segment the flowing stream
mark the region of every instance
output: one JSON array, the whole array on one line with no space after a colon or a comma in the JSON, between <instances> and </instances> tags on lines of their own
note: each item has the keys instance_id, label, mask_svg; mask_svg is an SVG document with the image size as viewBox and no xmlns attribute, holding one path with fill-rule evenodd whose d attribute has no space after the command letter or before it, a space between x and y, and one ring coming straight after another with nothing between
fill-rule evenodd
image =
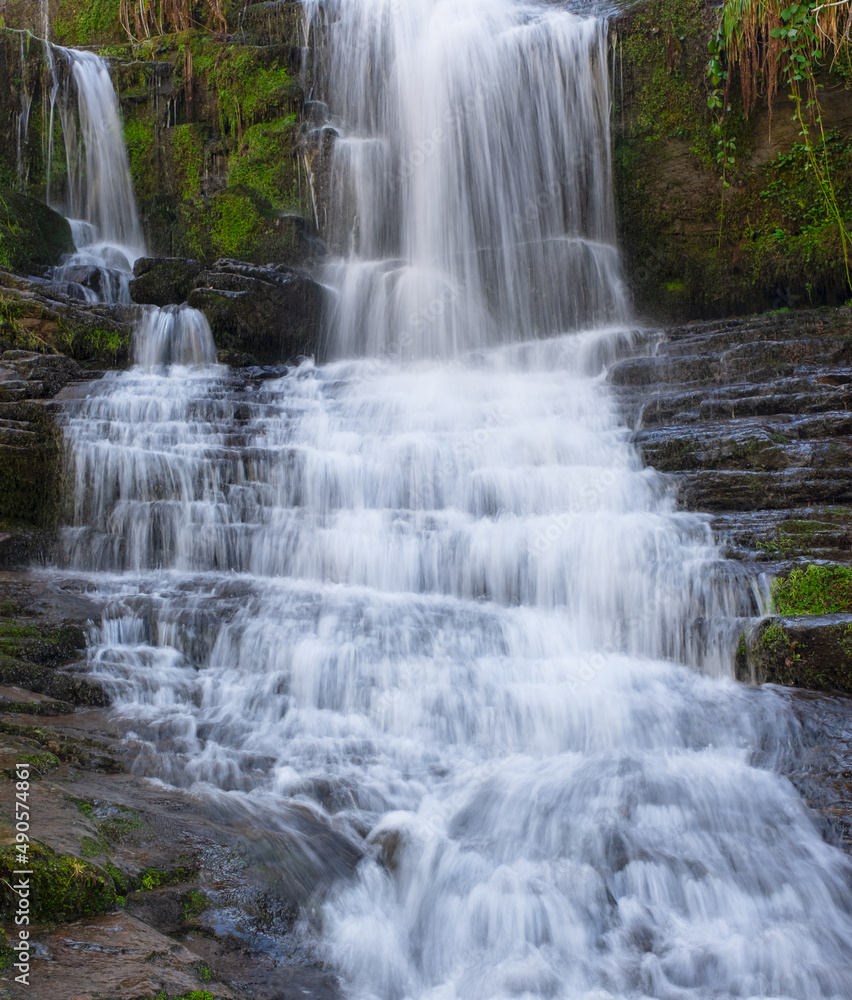
<instances>
[{"instance_id":1,"label":"flowing stream","mask_svg":"<svg viewBox=\"0 0 852 1000\"><path fill-rule=\"evenodd\" d=\"M74 524L66 530L66 571L86 580L105 602L89 659L140 746L139 773L268 814L298 802L364 850L356 874L337 882L304 932L352 998L395 1000L783 998L847 1000L852 993L850 865L821 835L790 784L775 773L800 737L780 695L731 680L732 621L754 609L748 588L730 584L705 517L676 510L666 479L643 467L605 382L605 365L633 345L614 234L610 186L605 25L560 7L499 0L309 0L305 20L313 41L313 96L337 134L330 166L333 192L326 365L303 364L269 380L241 379L218 366L206 323L185 307L148 314L137 332L137 368L105 378L67 412L67 439L76 478Z\"/></svg>"}]
</instances>

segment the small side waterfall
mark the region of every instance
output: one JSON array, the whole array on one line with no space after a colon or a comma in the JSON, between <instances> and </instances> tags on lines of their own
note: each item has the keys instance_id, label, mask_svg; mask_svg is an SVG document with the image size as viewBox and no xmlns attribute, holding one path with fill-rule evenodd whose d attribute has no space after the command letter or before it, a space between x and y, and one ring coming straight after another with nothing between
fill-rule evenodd
<instances>
[{"instance_id":1,"label":"small side waterfall","mask_svg":"<svg viewBox=\"0 0 852 1000\"><path fill-rule=\"evenodd\" d=\"M606 364L632 343L612 228L603 25L559 6L502 0L309 0L306 14L318 46L314 77L340 136L332 163L337 259L328 272L338 299L326 332L337 359L253 382L214 365L206 331L183 309L148 313L133 370L104 379L86 399L67 404L67 439L76 498L63 569L103 601L88 658L139 749L137 772L192 789L215 809L227 798L248 813L308 809L364 852L358 871L304 913L299 943L338 973L344 995L359 1000L847 1000L852 994L852 869L847 858L821 840L804 803L776 772L801 736L781 697L771 689L751 690L730 679L731 620L753 611L747 588L727 586L707 517L677 510L668 480L643 466L604 379Z\"/></svg>"},{"instance_id":2,"label":"small side waterfall","mask_svg":"<svg viewBox=\"0 0 852 1000\"><path fill-rule=\"evenodd\" d=\"M63 89L61 112L68 174L68 203L65 214L72 218L84 220L92 226L99 242L127 248L128 256L135 257L144 252L144 242L133 192L119 114L117 96L109 75L106 60L92 53L54 47L59 56L67 62L72 76Z\"/></svg>"},{"instance_id":3,"label":"small side waterfall","mask_svg":"<svg viewBox=\"0 0 852 1000\"><path fill-rule=\"evenodd\" d=\"M134 361L144 369L155 369L159 366L174 364L183 365L214 365L216 361L216 349L209 325L203 313L186 305L147 308L134 333Z\"/></svg>"},{"instance_id":4,"label":"small side waterfall","mask_svg":"<svg viewBox=\"0 0 852 1000\"><path fill-rule=\"evenodd\" d=\"M20 185L25 188L28 180L28 159L29 129L33 96L28 84L31 75L23 71L34 49L42 60L41 95L45 124L45 200L69 219L78 252L52 272L56 280L72 282L80 295L90 300L129 303L128 285L133 261L144 253L144 240L134 196L120 118L118 99L109 74L107 61L92 53L63 48L21 33L21 110L18 116L18 168ZM63 182L57 184L53 170L58 142L63 143L66 174Z\"/></svg>"}]
</instances>

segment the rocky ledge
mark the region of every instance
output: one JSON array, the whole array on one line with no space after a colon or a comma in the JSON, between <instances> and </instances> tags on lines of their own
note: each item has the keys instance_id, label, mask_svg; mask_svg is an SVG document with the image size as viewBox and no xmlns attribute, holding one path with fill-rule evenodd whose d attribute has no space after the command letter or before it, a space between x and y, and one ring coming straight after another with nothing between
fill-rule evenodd
<instances>
[{"instance_id":1,"label":"rocky ledge","mask_svg":"<svg viewBox=\"0 0 852 1000\"><path fill-rule=\"evenodd\" d=\"M208 267L198 261L181 258L144 258L136 262L129 292L136 303L162 306L184 302L205 313L223 362L233 364L275 365L318 354L323 289L305 270L282 264L258 265L231 259L220 259Z\"/></svg>"},{"instance_id":2,"label":"rocky ledge","mask_svg":"<svg viewBox=\"0 0 852 1000\"><path fill-rule=\"evenodd\" d=\"M746 564L754 574L776 578L767 610L776 610L742 637L737 658L737 675L746 682L771 682L814 689L852 692L852 513L852 310L846 308L780 313L674 327L651 333L654 348L649 356L628 358L612 366L608 377L635 425L635 440L648 464L675 477L678 499L687 510L710 512L714 529L729 558Z\"/></svg>"}]
</instances>

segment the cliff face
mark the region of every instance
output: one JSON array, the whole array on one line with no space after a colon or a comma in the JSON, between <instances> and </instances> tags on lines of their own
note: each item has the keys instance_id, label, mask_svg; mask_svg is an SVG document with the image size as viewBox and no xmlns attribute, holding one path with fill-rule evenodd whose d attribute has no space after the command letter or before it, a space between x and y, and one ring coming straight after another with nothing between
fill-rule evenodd
<instances>
[{"instance_id":1,"label":"cliff face","mask_svg":"<svg viewBox=\"0 0 852 1000\"><path fill-rule=\"evenodd\" d=\"M611 25L614 163L622 245L638 312L659 321L712 318L776 308L843 304L850 296L837 226L828 220L817 183L810 171L790 99L782 84L770 107L760 96L746 116L739 76L732 71L723 109L709 109L708 46L718 24L720 10L699 0L651 0L614 19ZM839 61L820 75L820 102L828 138L828 156L839 203L847 211L852 205L852 100L848 68Z\"/></svg>"}]
</instances>

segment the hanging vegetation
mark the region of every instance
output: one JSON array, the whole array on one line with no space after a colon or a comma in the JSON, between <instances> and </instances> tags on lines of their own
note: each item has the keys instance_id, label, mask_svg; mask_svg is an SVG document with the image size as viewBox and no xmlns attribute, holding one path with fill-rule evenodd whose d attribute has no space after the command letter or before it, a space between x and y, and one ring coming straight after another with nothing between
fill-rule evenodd
<instances>
[{"instance_id":1,"label":"hanging vegetation","mask_svg":"<svg viewBox=\"0 0 852 1000\"><path fill-rule=\"evenodd\" d=\"M852 5L849 0L817 4L801 3L786 4L786 0L726 0L716 35L709 42L710 58L707 70L712 89L707 105L715 112L715 130L718 140L717 159L721 165L723 192L727 184L726 173L735 160L735 148L726 128L729 94L734 71L738 73L745 114L750 112L758 99L765 96L770 108L780 88L785 88L793 106L793 114L806 155L806 166L815 179L827 219L838 226L848 285L852 289L849 261L852 221L848 207L839 203L831 169L829 144L819 99L823 85L819 79L825 69L842 61L852 67L850 56L852 25ZM720 239L724 214L720 208Z\"/></svg>"}]
</instances>

